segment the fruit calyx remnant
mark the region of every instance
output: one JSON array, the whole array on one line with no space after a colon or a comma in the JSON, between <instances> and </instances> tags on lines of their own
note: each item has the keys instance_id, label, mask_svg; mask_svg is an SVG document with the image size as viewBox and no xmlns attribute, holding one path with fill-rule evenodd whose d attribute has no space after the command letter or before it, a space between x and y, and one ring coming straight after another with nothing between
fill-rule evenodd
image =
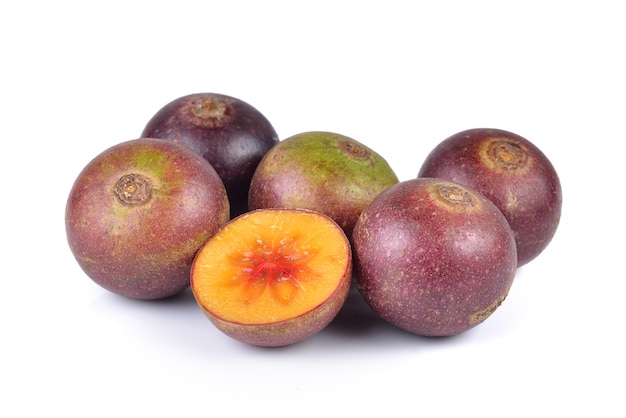
<instances>
[{"instance_id":1,"label":"fruit calyx remnant","mask_svg":"<svg viewBox=\"0 0 626 418\"><path fill-rule=\"evenodd\" d=\"M339 142L339 146L344 153L354 158L359 159L367 159L370 157L370 153L362 146L352 141L346 140L342 140Z\"/></svg>"},{"instance_id":2,"label":"fruit calyx remnant","mask_svg":"<svg viewBox=\"0 0 626 418\"><path fill-rule=\"evenodd\" d=\"M527 153L517 144L509 141L495 140L489 144L489 155L502 169L509 170L515 170L523 167L526 165L527 157Z\"/></svg>"},{"instance_id":3,"label":"fruit calyx remnant","mask_svg":"<svg viewBox=\"0 0 626 418\"><path fill-rule=\"evenodd\" d=\"M443 200L452 205L456 205L461 206L470 207L474 206L474 199L472 194L466 190L460 187L453 185L439 185L437 188L439 195Z\"/></svg>"},{"instance_id":4,"label":"fruit calyx remnant","mask_svg":"<svg viewBox=\"0 0 626 418\"><path fill-rule=\"evenodd\" d=\"M226 100L218 98L201 98L193 101L190 105L191 113L197 118L201 120L203 125L214 127L219 127L224 125L227 121L233 117L233 110L231 104Z\"/></svg>"},{"instance_id":5,"label":"fruit calyx remnant","mask_svg":"<svg viewBox=\"0 0 626 418\"><path fill-rule=\"evenodd\" d=\"M139 205L147 203L151 199L152 193L152 184L149 178L138 174L128 174L121 177L117 182L113 190L118 199L124 204L133 205Z\"/></svg>"}]
</instances>

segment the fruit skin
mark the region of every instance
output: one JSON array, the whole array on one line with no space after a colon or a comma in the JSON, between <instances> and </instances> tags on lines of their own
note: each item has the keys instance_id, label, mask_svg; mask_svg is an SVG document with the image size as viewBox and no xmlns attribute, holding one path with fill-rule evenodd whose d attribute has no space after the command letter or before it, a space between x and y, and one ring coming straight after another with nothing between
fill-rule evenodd
<instances>
[{"instance_id":1,"label":"fruit skin","mask_svg":"<svg viewBox=\"0 0 626 418\"><path fill-rule=\"evenodd\" d=\"M477 192L458 184L441 179L419 178L402 182L381 193L362 213L354 229L353 240L356 285L367 304L383 319L411 333L426 336L448 336L461 333L479 324L492 314L506 297L513 282L517 264L515 244L510 226L495 205Z\"/></svg>"},{"instance_id":2,"label":"fruit skin","mask_svg":"<svg viewBox=\"0 0 626 418\"><path fill-rule=\"evenodd\" d=\"M197 250L228 219L229 209L228 200L223 184L210 164L200 156L182 145L162 140L141 138L120 143L102 152L86 165L74 182L68 197L65 214L66 234L71 251L84 272L95 282L109 291L127 297L141 299L159 299L175 295L189 286L190 267ZM141 187L149 183L151 188L147 187L141 196Z\"/></svg>"},{"instance_id":3,"label":"fruit skin","mask_svg":"<svg viewBox=\"0 0 626 418\"><path fill-rule=\"evenodd\" d=\"M197 254L192 267L191 280L191 287L199 306L210 321L223 333L236 340L253 345L267 347L279 347L298 343L316 334L326 327L336 316L347 299L352 283L352 272L353 262L350 244L347 238L339 226L332 219L321 213L303 209L270 209L256 210L243 214L223 225L205 245L210 245L210 240L226 239L224 233L236 222L243 222L259 213L300 213L312 216L319 216L335 226L340 233L336 235L344 240L346 261L345 270L337 286L332 293L325 301L314 308L296 317L275 322L259 324L246 324L238 322L224 320L205 307L198 295L198 287L197 282L201 280L196 272L202 249ZM247 251L245 247L240 251ZM288 258L292 254L286 254ZM279 258L273 258L274 262Z\"/></svg>"},{"instance_id":4,"label":"fruit skin","mask_svg":"<svg viewBox=\"0 0 626 418\"><path fill-rule=\"evenodd\" d=\"M140 136L166 139L181 143L197 152L210 162L224 183L230 200L232 217L247 211L247 200L250 181L256 167L265 153L279 141L278 136L268 119L255 108L242 100L230 96L214 93L196 93L177 98L160 109L149 121Z\"/></svg>"},{"instance_id":5,"label":"fruit skin","mask_svg":"<svg viewBox=\"0 0 626 418\"><path fill-rule=\"evenodd\" d=\"M282 141L268 152L259 164L252 178L249 194L249 209L272 208L301 208L319 211L329 216L341 226L349 237L360 213L379 193L398 182L397 176L384 158L370 148L351 138L336 133L320 131L312 131L294 135Z\"/></svg>"},{"instance_id":6,"label":"fruit skin","mask_svg":"<svg viewBox=\"0 0 626 418\"><path fill-rule=\"evenodd\" d=\"M302 316L279 322L257 325L250 325L234 323L223 320L204 309L202 310L212 323L225 334L234 339L249 344L264 347L278 347L290 345L303 341L318 333L328 325L336 316L347 299L351 283L350 275L346 275L346 277L330 298L316 309L302 315Z\"/></svg>"},{"instance_id":7,"label":"fruit skin","mask_svg":"<svg viewBox=\"0 0 626 418\"><path fill-rule=\"evenodd\" d=\"M556 232L560 221L562 206L562 191L560 181L555 168L543 152L528 140L514 133L498 129L477 128L460 132L441 142L430 152L419 171L418 177L433 177L451 180L468 186L483 194L499 208L507 219L515 235L518 254L518 267L528 263L539 255L548 246Z\"/></svg>"}]
</instances>

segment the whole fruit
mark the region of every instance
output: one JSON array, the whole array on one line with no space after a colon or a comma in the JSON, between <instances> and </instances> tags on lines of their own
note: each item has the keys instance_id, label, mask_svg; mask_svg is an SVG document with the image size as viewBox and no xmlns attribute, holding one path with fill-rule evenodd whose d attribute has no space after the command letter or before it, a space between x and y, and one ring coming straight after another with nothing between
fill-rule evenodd
<instances>
[{"instance_id":1,"label":"whole fruit","mask_svg":"<svg viewBox=\"0 0 626 418\"><path fill-rule=\"evenodd\" d=\"M225 185L230 201L232 217L247 211L248 186L255 169L264 154L279 141L276 132L266 117L251 105L237 98L215 93L197 93L178 98L167 104L156 113L146 125L141 136L166 139L181 143L197 152L210 162L215 169Z\"/></svg>"},{"instance_id":2,"label":"whole fruit","mask_svg":"<svg viewBox=\"0 0 626 418\"><path fill-rule=\"evenodd\" d=\"M205 159L182 145L163 140L143 138L120 143L104 151L87 164L75 180L67 201L65 215L66 234L72 252L81 267L93 281L112 292L128 297L142 299L159 299L174 295L188 287L191 264L198 249L228 219L229 207L225 189L217 173Z\"/></svg>"},{"instance_id":3,"label":"whole fruit","mask_svg":"<svg viewBox=\"0 0 626 418\"><path fill-rule=\"evenodd\" d=\"M555 169L544 153L529 141L518 135L504 130L479 128L460 132L448 138L435 147L427 157L418 173L418 177L433 177L451 180L463 184L480 192L493 202L502 212L510 224L515 236L519 267L536 258L548 245L556 232L560 220L562 204L562 191L559 178Z\"/></svg>"},{"instance_id":4,"label":"whole fruit","mask_svg":"<svg viewBox=\"0 0 626 418\"><path fill-rule=\"evenodd\" d=\"M240 341L259 346L283 346L301 341L321 331L336 316L346 299L351 285L352 255L348 240L341 228L327 216L316 212L292 209L262 209L241 215L222 227L197 253L191 273L191 288L198 303L209 319L225 334Z\"/></svg>"},{"instance_id":5,"label":"whole fruit","mask_svg":"<svg viewBox=\"0 0 626 418\"><path fill-rule=\"evenodd\" d=\"M513 282L517 264L515 244L510 226L496 206L482 195L462 185L441 179L420 178L402 182L381 193L362 213L354 229L353 240L356 285L364 299L379 316L402 329L422 336L449 336L463 332L481 323L497 309L506 297Z\"/></svg>"},{"instance_id":6,"label":"whole fruit","mask_svg":"<svg viewBox=\"0 0 626 418\"><path fill-rule=\"evenodd\" d=\"M297 134L282 141L270 150L258 165L251 182L249 194L249 209L272 208L301 208L319 211L329 216L340 225L349 237L360 213L379 193L398 182L398 178L384 158L371 149L351 138L331 132L314 131Z\"/></svg>"}]
</instances>

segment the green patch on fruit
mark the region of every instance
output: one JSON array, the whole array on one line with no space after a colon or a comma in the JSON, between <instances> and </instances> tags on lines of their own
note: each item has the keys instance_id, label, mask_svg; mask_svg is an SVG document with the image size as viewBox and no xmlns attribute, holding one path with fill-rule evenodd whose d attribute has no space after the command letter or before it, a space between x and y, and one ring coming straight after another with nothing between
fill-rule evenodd
<instances>
[{"instance_id":1,"label":"green patch on fruit","mask_svg":"<svg viewBox=\"0 0 626 418\"><path fill-rule=\"evenodd\" d=\"M139 152L129 157L133 160L133 165L136 169L152 173L157 178L164 178L165 172L168 166L172 164L172 162L168 162L166 154L159 150L151 150L143 152Z\"/></svg>"},{"instance_id":2,"label":"green patch on fruit","mask_svg":"<svg viewBox=\"0 0 626 418\"><path fill-rule=\"evenodd\" d=\"M375 157L373 151L361 144L351 139L338 134L327 132L308 132L297 136L294 140L286 142L282 150L285 159L289 160L293 166L316 168L309 174L320 183L327 180L326 176L328 172L335 172L340 169L343 174L365 182L360 176L370 177L389 176L385 169L376 165L374 161ZM376 171L372 172L360 171L359 167L372 167Z\"/></svg>"}]
</instances>

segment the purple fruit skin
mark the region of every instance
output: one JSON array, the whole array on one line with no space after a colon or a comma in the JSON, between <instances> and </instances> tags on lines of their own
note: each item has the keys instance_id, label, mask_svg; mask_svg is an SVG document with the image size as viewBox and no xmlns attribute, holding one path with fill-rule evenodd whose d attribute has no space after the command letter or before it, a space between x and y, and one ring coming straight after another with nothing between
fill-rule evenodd
<instances>
[{"instance_id":1,"label":"purple fruit skin","mask_svg":"<svg viewBox=\"0 0 626 418\"><path fill-rule=\"evenodd\" d=\"M208 162L196 153L181 145L159 139L137 139L118 144L104 151L87 164L76 179L69 194L66 206L65 223L68 243L75 258L88 277L105 289L125 297L149 300L166 298L177 294L189 286L191 265L197 251L214 232L229 219L229 204L225 189L218 175ZM153 188L151 198L144 204L129 205L121 203L114 191L119 178L128 174L139 174L151 179Z\"/></svg>"},{"instance_id":2,"label":"purple fruit skin","mask_svg":"<svg viewBox=\"0 0 626 418\"><path fill-rule=\"evenodd\" d=\"M380 317L406 331L423 336L448 336L461 333L481 323L503 302L513 282L517 264L515 244L510 226L495 205L479 194L458 184L438 179L421 178L401 182L383 192L362 213L354 229L353 244L356 285L363 298ZM469 193L473 203L469 209L462 206L456 208L441 204L433 195L440 185L447 187L453 186Z\"/></svg>"},{"instance_id":3,"label":"purple fruit skin","mask_svg":"<svg viewBox=\"0 0 626 418\"><path fill-rule=\"evenodd\" d=\"M215 93L197 93L178 98L164 106L152 117L143 130L141 136L165 139L181 143L197 152L210 162L222 180L229 196L231 207L231 218L247 211L248 190L252 176L258 164L267 151L279 142L278 136L268 119L251 105L237 98Z\"/></svg>"},{"instance_id":4,"label":"purple fruit skin","mask_svg":"<svg viewBox=\"0 0 626 418\"><path fill-rule=\"evenodd\" d=\"M493 202L502 212L508 221L515 235L518 254L518 267L528 263L541 254L551 241L559 225L562 207L562 191L560 181L555 169L545 154L527 139L508 131L496 129L477 128L460 132L446 139L436 146L427 157L418 173L418 177L432 177L446 179L463 184L480 192ZM526 155L524 165L518 168L506 169L486 163L483 156L487 141L507 141L517 145Z\"/></svg>"}]
</instances>

